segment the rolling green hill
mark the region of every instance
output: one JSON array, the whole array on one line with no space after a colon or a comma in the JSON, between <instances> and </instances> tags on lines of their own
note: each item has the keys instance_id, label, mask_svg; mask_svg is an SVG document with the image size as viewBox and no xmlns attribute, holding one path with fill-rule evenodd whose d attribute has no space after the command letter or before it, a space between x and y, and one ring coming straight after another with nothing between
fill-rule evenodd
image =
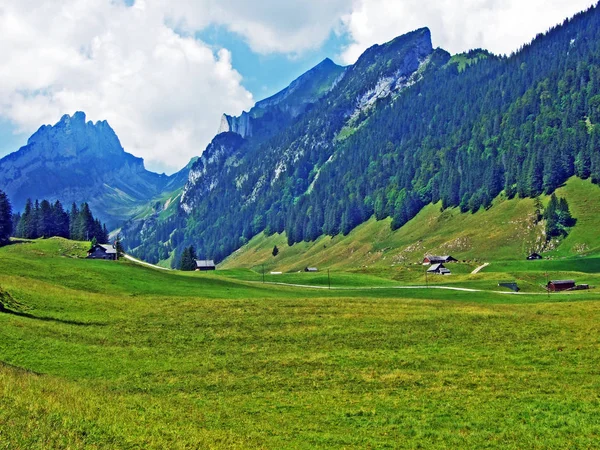
<instances>
[{"instance_id":1,"label":"rolling green hill","mask_svg":"<svg viewBox=\"0 0 600 450\"><path fill-rule=\"evenodd\" d=\"M89 244L53 239L15 243L0 249L0 423L0 449L87 448L396 448L400 447L457 448L587 448L594 447L600 430L597 391L599 300L596 290L569 294L509 296L495 293L391 288L392 280L365 274L336 274L338 287L363 286L356 289L322 290L251 283L252 272L245 270L188 274L150 269L127 262L91 261L82 258ZM296 274L296 281L314 283L316 275Z\"/></svg>"}]
</instances>

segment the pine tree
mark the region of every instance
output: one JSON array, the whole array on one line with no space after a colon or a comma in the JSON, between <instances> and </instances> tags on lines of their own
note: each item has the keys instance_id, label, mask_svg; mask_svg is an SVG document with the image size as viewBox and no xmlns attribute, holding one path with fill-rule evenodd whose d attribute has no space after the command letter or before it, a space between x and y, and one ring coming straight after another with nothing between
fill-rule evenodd
<instances>
[{"instance_id":1,"label":"pine tree","mask_svg":"<svg viewBox=\"0 0 600 450\"><path fill-rule=\"evenodd\" d=\"M13 214L12 218L13 230L13 236L18 237L18 227L21 220L21 214L19 213L15 213L17 214Z\"/></svg>"},{"instance_id":2,"label":"pine tree","mask_svg":"<svg viewBox=\"0 0 600 450\"><path fill-rule=\"evenodd\" d=\"M277 246L275 245L272 251L272 255L275 257L279 254L279 250Z\"/></svg>"},{"instance_id":3,"label":"pine tree","mask_svg":"<svg viewBox=\"0 0 600 450\"><path fill-rule=\"evenodd\" d=\"M57 200L52 207L53 225L53 235L65 238L69 238L69 215L65 212L61 203Z\"/></svg>"},{"instance_id":4,"label":"pine tree","mask_svg":"<svg viewBox=\"0 0 600 450\"><path fill-rule=\"evenodd\" d=\"M9 240L11 236L13 231L12 208L9 199L3 191L0 191L0 245L6 244Z\"/></svg>"},{"instance_id":5,"label":"pine tree","mask_svg":"<svg viewBox=\"0 0 600 450\"><path fill-rule=\"evenodd\" d=\"M189 247L185 247L182 253L179 264L179 270L184 271L196 271L196 263L195 250L193 246Z\"/></svg>"},{"instance_id":6,"label":"pine tree","mask_svg":"<svg viewBox=\"0 0 600 450\"><path fill-rule=\"evenodd\" d=\"M78 233L79 225L79 210L76 204L77 203L73 203L70 210L69 219L69 238L72 240L82 240Z\"/></svg>"},{"instance_id":7,"label":"pine tree","mask_svg":"<svg viewBox=\"0 0 600 450\"><path fill-rule=\"evenodd\" d=\"M34 206L32 210L31 219L31 234L30 239L36 239L40 237L41 220L40 207L40 202L36 199L34 203Z\"/></svg>"},{"instance_id":8,"label":"pine tree","mask_svg":"<svg viewBox=\"0 0 600 450\"><path fill-rule=\"evenodd\" d=\"M569 228L573 226L575 222L570 212L567 200L564 198L558 199L555 194L553 194L547 207L544 213L544 217L546 220L546 235L548 240L554 237L566 236L569 232Z\"/></svg>"},{"instance_id":9,"label":"pine tree","mask_svg":"<svg viewBox=\"0 0 600 450\"><path fill-rule=\"evenodd\" d=\"M121 235L117 234L115 238L114 247L116 249L117 255L117 259L118 259L124 255L124 249L122 243Z\"/></svg>"},{"instance_id":10,"label":"pine tree","mask_svg":"<svg viewBox=\"0 0 600 450\"><path fill-rule=\"evenodd\" d=\"M105 244L108 243L109 238L109 234L107 229L106 224L103 224L102 231L101 239L99 239L99 240L101 244Z\"/></svg>"},{"instance_id":11,"label":"pine tree","mask_svg":"<svg viewBox=\"0 0 600 450\"><path fill-rule=\"evenodd\" d=\"M17 236L27 239L34 239L37 231L36 221L34 211L34 207L31 199L28 199L26 203L23 215L19 224Z\"/></svg>"},{"instance_id":12,"label":"pine tree","mask_svg":"<svg viewBox=\"0 0 600 450\"><path fill-rule=\"evenodd\" d=\"M47 238L55 235L54 233L53 218L52 209L50 204L47 200L43 200L39 205L38 213L37 228L37 236Z\"/></svg>"},{"instance_id":13,"label":"pine tree","mask_svg":"<svg viewBox=\"0 0 600 450\"><path fill-rule=\"evenodd\" d=\"M88 240L92 238L94 234L94 230L95 226L93 216L87 203L83 203L80 208L79 218L77 225L77 232L78 240Z\"/></svg>"}]
</instances>

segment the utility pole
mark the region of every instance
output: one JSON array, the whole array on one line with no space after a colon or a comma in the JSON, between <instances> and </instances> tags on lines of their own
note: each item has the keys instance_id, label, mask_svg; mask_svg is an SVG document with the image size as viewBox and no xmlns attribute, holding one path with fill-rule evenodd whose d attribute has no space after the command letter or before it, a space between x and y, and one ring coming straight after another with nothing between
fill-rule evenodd
<instances>
[{"instance_id":1,"label":"utility pole","mask_svg":"<svg viewBox=\"0 0 600 450\"><path fill-rule=\"evenodd\" d=\"M425 271L426 279L426 288L428 288L428 270L426 267L426 273Z\"/></svg>"},{"instance_id":2,"label":"utility pole","mask_svg":"<svg viewBox=\"0 0 600 450\"><path fill-rule=\"evenodd\" d=\"M328 287L330 291L331 289L330 273L330 269L327 270L328 276Z\"/></svg>"},{"instance_id":3,"label":"utility pole","mask_svg":"<svg viewBox=\"0 0 600 450\"><path fill-rule=\"evenodd\" d=\"M265 283L265 274L264 263L262 266L262 282Z\"/></svg>"}]
</instances>

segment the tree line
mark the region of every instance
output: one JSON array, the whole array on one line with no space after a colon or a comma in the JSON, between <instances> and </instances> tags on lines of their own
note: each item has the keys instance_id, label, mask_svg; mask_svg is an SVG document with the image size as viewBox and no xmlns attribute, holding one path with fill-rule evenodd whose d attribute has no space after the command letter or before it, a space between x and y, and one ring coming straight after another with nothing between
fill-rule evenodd
<instances>
[{"instance_id":1,"label":"tree line","mask_svg":"<svg viewBox=\"0 0 600 450\"><path fill-rule=\"evenodd\" d=\"M87 203L82 203L79 208L74 202L69 212L65 211L62 205L58 200L52 204L47 199L41 201L28 199L23 213L17 213L12 216L11 234L15 237L29 239L60 237L80 241L89 241L94 239L99 243L104 244L108 242L108 231L105 224L93 216L91 209Z\"/></svg>"}]
</instances>

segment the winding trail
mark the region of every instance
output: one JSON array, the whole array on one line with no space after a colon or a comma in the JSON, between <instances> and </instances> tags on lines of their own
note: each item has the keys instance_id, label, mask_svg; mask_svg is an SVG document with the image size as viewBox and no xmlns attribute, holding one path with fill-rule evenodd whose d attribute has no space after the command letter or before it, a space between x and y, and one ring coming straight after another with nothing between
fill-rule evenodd
<instances>
[{"instance_id":1,"label":"winding trail","mask_svg":"<svg viewBox=\"0 0 600 450\"><path fill-rule=\"evenodd\" d=\"M310 285L296 284L277 282L245 281L246 283L255 284L265 284L277 286L301 288L319 290L352 291L385 290L385 289L398 290L411 290L432 289L454 291L470 293L489 293L507 295L547 295L547 293L515 292L509 291L501 291L466 288L446 286L424 286L420 285L398 286L355 287L334 287ZM124 258L132 262L148 267L165 271L172 271L172 269L162 267L145 262L128 255L124 255ZM479 271L488 266L490 264L488 262L475 270ZM474 271L473 273L478 273Z\"/></svg>"},{"instance_id":2,"label":"winding trail","mask_svg":"<svg viewBox=\"0 0 600 450\"><path fill-rule=\"evenodd\" d=\"M249 283L258 284L265 284L282 286L287 287L294 287L311 289L324 290L349 291L385 290L387 289L396 290L433 289L455 291L471 293L490 293L508 295L547 295L547 293L516 292L508 291L500 291L465 288L445 286L422 286L418 285L412 286L388 286L366 287L335 287L307 285L276 282L267 282L263 283L259 281L249 281Z\"/></svg>"},{"instance_id":3,"label":"winding trail","mask_svg":"<svg viewBox=\"0 0 600 450\"><path fill-rule=\"evenodd\" d=\"M167 271L171 271L173 269L170 269L162 267L142 261L124 253L123 257L128 260L135 263L156 269Z\"/></svg>"},{"instance_id":4,"label":"winding trail","mask_svg":"<svg viewBox=\"0 0 600 450\"><path fill-rule=\"evenodd\" d=\"M471 274L477 274L482 270L490 265L490 263L486 263L476 268Z\"/></svg>"}]
</instances>

